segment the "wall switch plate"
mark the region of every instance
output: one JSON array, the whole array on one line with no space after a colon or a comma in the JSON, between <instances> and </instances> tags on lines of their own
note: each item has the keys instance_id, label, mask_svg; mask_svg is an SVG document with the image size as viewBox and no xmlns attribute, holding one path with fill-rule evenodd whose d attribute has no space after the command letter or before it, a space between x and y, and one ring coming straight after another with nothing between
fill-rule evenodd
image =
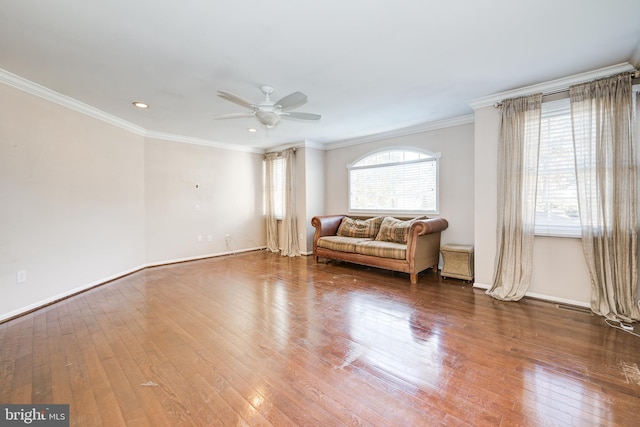
<instances>
[{"instance_id":1,"label":"wall switch plate","mask_svg":"<svg viewBox=\"0 0 640 427\"><path fill-rule=\"evenodd\" d=\"M202 241L202 235L198 235L197 237L197 241L200 242Z\"/></svg>"},{"instance_id":2,"label":"wall switch plate","mask_svg":"<svg viewBox=\"0 0 640 427\"><path fill-rule=\"evenodd\" d=\"M26 271L24 270L20 270L22 271L18 271L16 277L16 281L18 284L25 283L26 281Z\"/></svg>"},{"instance_id":3,"label":"wall switch plate","mask_svg":"<svg viewBox=\"0 0 640 427\"><path fill-rule=\"evenodd\" d=\"M207 238L207 239L210 243L212 240L212 235L208 235Z\"/></svg>"}]
</instances>

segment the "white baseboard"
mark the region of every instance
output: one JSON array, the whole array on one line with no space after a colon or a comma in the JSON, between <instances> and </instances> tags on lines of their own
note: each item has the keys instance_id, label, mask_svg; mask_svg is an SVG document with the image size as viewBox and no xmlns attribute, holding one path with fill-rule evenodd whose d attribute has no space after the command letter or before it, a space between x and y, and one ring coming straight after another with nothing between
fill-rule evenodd
<instances>
[{"instance_id":1,"label":"white baseboard","mask_svg":"<svg viewBox=\"0 0 640 427\"><path fill-rule=\"evenodd\" d=\"M490 287L490 285L477 282L474 282L473 285L474 288L487 289L491 288Z\"/></svg>"},{"instance_id":2,"label":"white baseboard","mask_svg":"<svg viewBox=\"0 0 640 427\"><path fill-rule=\"evenodd\" d=\"M266 245L261 247L256 247L233 251L228 251L216 253L202 255L162 261L157 262L147 263L144 267L146 268L185 262L198 260L217 257L229 255L234 255L240 253L262 250L266 249Z\"/></svg>"},{"instance_id":3,"label":"white baseboard","mask_svg":"<svg viewBox=\"0 0 640 427\"><path fill-rule=\"evenodd\" d=\"M535 293L530 292L526 292L525 296L554 303L564 304L582 307L590 308L590 303L586 302L572 300L558 297ZM482 289L488 289L491 287L490 285L476 282L475 281L472 287Z\"/></svg>"},{"instance_id":4,"label":"white baseboard","mask_svg":"<svg viewBox=\"0 0 640 427\"><path fill-rule=\"evenodd\" d=\"M564 304L582 307L590 309L590 303L589 303L557 297L539 294L535 293L528 292L524 295L526 296L537 299L555 303Z\"/></svg>"},{"instance_id":5,"label":"white baseboard","mask_svg":"<svg viewBox=\"0 0 640 427\"><path fill-rule=\"evenodd\" d=\"M94 281L59 294L45 299L13 311L6 313L0 314L0 322L34 311L61 300L88 290L94 287L102 285L109 282L136 272L146 268L146 265L141 265L101 279Z\"/></svg>"},{"instance_id":6,"label":"white baseboard","mask_svg":"<svg viewBox=\"0 0 640 427\"><path fill-rule=\"evenodd\" d=\"M175 259L149 263L126 270L86 284L73 289L7 313L0 314L0 323L12 318L25 314L87 290L147 268L210 258L267 249L263 246L233 251L229 251L211 254L189 257ZM551 302L571 305L589 308L591 304L583 302L534 293L526 292L525 296ZM474 282L473 287L481 289L489 289L490 285ZM303 255L307 256L313 254L313 252L304 252Z\"/></svg>"},{"instance_id":7,"label":"white baseboard","mask_svg":"<svg viewBox=\"0 0 640 427\"><path fill-rule=\"evenodd\" d=\"M18 309L12 311L7 313L0 314L0 323L5 321L28 313L39 309L69 297L128 275L147 268L203 259L259 250L265 249L267 247L258 247L235 251L231 251L177 259L149 263L132 268L83 285Z\"/></svg>"}]
</instances>

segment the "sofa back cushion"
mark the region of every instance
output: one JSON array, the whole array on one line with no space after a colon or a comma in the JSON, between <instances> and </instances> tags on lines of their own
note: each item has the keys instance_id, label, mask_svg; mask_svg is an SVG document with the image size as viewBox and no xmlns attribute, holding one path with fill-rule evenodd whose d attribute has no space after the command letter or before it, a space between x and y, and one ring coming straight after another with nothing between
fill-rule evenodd
<instances>
[{"instance_id":1,"label":"sofa back cushion","mask_svg":"<svg viewBox=\"0 0 640 427\"><path fill-rule=\"evenodd\" d=\"M420 217L409 220L401 220L391 217L385 217L382 222L378 233L376 236L375 240L407 244L409 228L414 221L428 218L425 216Z\"/></svg>"},{"instance_id":2,"label":"sofa back cushion","mask_svg":"<svg viewBox=\"0 0 640 427\"><path fill-rule=\"evenodd\" d=\"M359 219L355 219L348 217L344 217L336 233L338 236L364 238L373 238L377 236L381 225L383 221L383 217L376 217L363 220Z\"/></svg>"}]
</instances>

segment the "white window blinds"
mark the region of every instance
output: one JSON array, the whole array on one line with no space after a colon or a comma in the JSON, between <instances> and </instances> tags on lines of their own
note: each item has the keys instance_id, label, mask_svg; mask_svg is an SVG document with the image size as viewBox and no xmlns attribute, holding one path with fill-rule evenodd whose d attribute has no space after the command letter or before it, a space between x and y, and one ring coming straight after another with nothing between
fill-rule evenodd
<instances>
[{"instance_id":1,"label":"white window blinds","mask_svg":"<svg viewBox=\"0 0 640 427\"><path fill-rule=\"evenodd\" d=\"M571 116L569 98L555 101L542 103L541 124L535 224L535 231L536 235L559 236L580 236L580 225L578 207Z\"/></svg>"},{"instance_id":2,"label":"white window blinds","mask_svg":"<svg viewBox=\"0 0 640 427\"><path fill-rule=\"evenodd\" d=\"M349 167L349 208L351 212L430 213L437 213L438 157L410 151L387 151L369 156Z\"/></svg>"}]
</instances>

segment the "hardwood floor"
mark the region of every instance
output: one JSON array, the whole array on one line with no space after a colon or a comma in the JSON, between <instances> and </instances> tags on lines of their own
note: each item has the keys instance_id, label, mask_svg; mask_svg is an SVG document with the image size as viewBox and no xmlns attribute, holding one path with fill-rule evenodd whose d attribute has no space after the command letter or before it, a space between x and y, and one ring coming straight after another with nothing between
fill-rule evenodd
<instances>
[{"instance_id":1,"label":"hardwood floor","mask_svg":"<svg viewBox=\"0 0 640 427\"><path fill-rule=\"evenodd\" d=\"M312 257L287 258L262 251L148 269L0 325L0 403L69 403L71 426L172 426L291 425L324 426L349 425L396 426L420 425L525 426L637 426L640 413L640 338L607 326L600 317L535 300L508 303L494 300L458 280L442 280L431 272L422 273L416 286L409 286L408 275L347 264L314 264Z\"/></svg>"}]
</instances>

